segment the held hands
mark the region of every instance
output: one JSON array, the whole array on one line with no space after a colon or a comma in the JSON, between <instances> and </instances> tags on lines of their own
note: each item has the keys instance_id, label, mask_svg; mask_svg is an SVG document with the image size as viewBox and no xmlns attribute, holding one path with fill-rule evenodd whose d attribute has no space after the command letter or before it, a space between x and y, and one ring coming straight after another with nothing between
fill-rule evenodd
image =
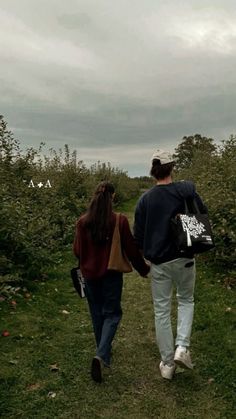
<instances>
[{"instance_id":1,"label":"held hands","mask_svg":"<svg viewBox=\"0 0 236 419\"><path fill-rule=\"evenodd\" d=\"M148 271L148 273L147 274L142 277L144 278L148 278L149 276L151 265L151 263L147 260L145 258L145 263L147 267Z\"/></svg>"}]
</instances>

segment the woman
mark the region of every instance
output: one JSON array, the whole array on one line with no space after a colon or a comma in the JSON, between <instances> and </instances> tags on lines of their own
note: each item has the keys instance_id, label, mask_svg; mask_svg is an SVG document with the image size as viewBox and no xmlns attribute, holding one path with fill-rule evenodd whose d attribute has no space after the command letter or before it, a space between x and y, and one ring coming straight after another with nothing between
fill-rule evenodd
<instances>
[{"instance_id":1,"label":"woman","mask_svg":"<svg viewBox=\"0 0 236 419\"><path fill-rule=\"evenodd\" d=\"M85 279L85 288L93 325L97 347L96 354L92 361L91 370L91 375L94 381L98 382L102 382L102 366L110 367L111 347L116 331L122 316L121 299L123 280L121 272L107 269L110 253L113 233L116 221L116 215L112 209L112 201L115 193L113 185L108 182L103 182L98 185L96 190L86 213L79 218L76 225L76 230L73 248L73 252L80 262L80 267L82 274ZM144 277L148 274L149 268L138 249L131 232L127 218L121 213L119 223L119 227L121 242L121 247L136 270Z\"/></svg>"}]
</instances>

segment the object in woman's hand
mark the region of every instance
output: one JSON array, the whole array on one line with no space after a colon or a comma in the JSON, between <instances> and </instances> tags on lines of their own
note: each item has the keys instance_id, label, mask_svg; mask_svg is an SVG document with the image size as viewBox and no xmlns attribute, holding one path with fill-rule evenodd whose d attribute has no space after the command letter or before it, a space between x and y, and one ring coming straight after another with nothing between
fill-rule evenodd
<instances>
[{"instance_id":1,"label":"object in woman's hand","mask_svg":"<svg viewBox=\"0 0 236 419\"><path fill-rule=\"evenodd\" d=\"M81 298L85 298L85 282L80 269L79 267L75 268L72 268L71 271L71 276L73 284L74 287L77 292Z\"/></svg>"}]
</instances>

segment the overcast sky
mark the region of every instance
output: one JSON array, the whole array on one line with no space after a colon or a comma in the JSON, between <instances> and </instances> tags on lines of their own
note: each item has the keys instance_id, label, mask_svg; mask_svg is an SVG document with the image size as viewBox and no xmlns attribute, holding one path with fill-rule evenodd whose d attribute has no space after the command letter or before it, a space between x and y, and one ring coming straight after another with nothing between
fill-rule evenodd
<instances>
[{"instance_id":1,"label":"overcast sky","mask_svg":"<svg viewBox=\"0 0 236 419\"><path fill-rule=\"evenodd\" d=\"M171 0L66 0L0 0L0 113L4 115L10 128L23 146L38 146L41 141L45 141L48 147L59 148L68 143L72 150L77 149L79 158L88 165L99 160L107 161L127 171L131 176L148 174L150 157L156 148L174 150L184 135L200 134L213 137L218 142L235 133L236 83L236 0Z\"/></svg>"}]
</instances>

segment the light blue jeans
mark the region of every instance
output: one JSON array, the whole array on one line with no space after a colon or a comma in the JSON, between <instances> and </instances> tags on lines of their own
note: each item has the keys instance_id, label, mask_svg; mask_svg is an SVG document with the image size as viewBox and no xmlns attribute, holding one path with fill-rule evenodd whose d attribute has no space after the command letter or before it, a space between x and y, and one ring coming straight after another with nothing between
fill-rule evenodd
<instances>
[{"instance_id":1,"label":"light blue jeans","mask_svg":"<svg viewBox=\"0 0 236 419\"><path fill-rule=\"evenodd\" d=\"M177 319L177 332L175 342L175 346L179 345L187 347L190 345L190 338L192 326L194 309L194 289L196 272L194 259L180 258L159 265L151 264L152 292L154 308L155 320L156 337L162 361L169 364L173 363L175 350L174 341L171 323L171 305L173 286L176 286L176 293L178 306Z\"/></svg>"}]
</instances>

